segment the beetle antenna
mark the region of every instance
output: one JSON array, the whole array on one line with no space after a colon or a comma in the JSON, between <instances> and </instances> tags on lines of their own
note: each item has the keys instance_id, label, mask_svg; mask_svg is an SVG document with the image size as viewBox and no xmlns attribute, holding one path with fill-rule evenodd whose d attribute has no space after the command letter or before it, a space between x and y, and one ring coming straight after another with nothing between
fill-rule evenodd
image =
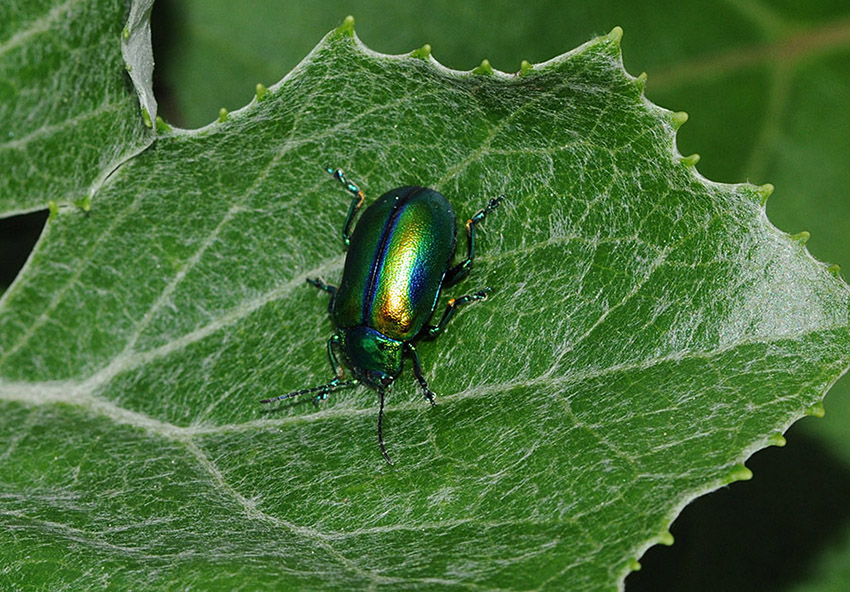
<instances>
[{"instance_id":1,"label":"beetle antenna","mask_svg":"<svg viewBox=\"0 0 850 592\"><path fill-rule=\"evenodd\" d=\"M380 399L380 403L378 421L378 439L380 448L383 455L388 464L394 465L394 463L388 454L385 446L382 434L382 422L384 406L385 391L382 387L378 389Z\"/></svg>"},{"instance_id":2,"label":"beetle antenna","mask_svg":"<svg viewBox=\"0 0 850 592\"><path fill-rule=\"evenodd\" d=\"M267 404L272 402L296 397L307 394L321 392L323 395L333 391L357 385L359 381L355 379L345 381L341 381L335 379L328 383L316 387L290 392L279 396L261 400L260 403Z\"/></svg>"}]
</instances>

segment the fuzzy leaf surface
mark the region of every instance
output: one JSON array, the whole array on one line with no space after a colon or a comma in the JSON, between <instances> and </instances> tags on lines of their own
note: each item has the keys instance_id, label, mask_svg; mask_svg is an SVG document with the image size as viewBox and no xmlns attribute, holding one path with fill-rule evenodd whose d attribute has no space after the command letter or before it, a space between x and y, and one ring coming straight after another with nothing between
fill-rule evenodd
<instances>
[{"instance_id":1,"label":"fuzzy leaf surface","mask_svg":"<svg viewBox=\"0 0 850 592\"><path fill-rule=\"evenodd\" d=\"M406 588L449 585L506 589L615 590L646 546L659 541L681 506L697 495L747 474L737 465L816 403L848 363L847 287L765 219L762 189L709 183L674 150L676 118L642 98L642 83L623 72L616 35L597 39L522 76L456 74L424 58L378 56L361 46L343 25L262 100L203 130L169 134L119 168L99 189L89 214L68 209L50 222L28 266L0 303L0 491L3 501L0 559L13 583L82 588L108 584L118 588ZM389 398L383 433L397 465L385 465L376 447L376 394L366 389L335 393L318 409L296 402L268 412L257 400L331 379L323 345L332 332L325 296L304 283L310 276L338 282L343 261L340 231L348 201L346 193L320 169L325 164L342 166L372 198L400 184L435 187L450 199L461 221L501 193L506 203L482 224L473 274L440 300L491 286L492 298L460 311L443 336L417 346L438 405L425 404L408 367Z\"/></svg>"},{"instance_id":2,"label":"fuzzy leaf surface","mask_svg":"<svg viewBox=\"0 0 850 592\"><path fill-rule=\"evenodd\" d=\"M139 105L125 72L120 42L127 3L122 0L5 0L0 5L0 172L0 215L45 208L49 200L66 203L84 199L123 160L140 150L150 142L150 134L138 116ZM132 69L136 57L128 56L128 66Z\"/></svg>"}]
</instances>

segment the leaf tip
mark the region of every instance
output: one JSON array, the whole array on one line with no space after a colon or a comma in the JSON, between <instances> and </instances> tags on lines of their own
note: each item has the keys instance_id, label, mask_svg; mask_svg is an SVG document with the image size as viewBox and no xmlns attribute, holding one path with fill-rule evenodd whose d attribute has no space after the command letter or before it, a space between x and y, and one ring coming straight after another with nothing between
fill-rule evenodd
<instances>
[{"instance_id":1,"label":"leaf tip","mask_svg":"<svg viewBox=\"0 0 850 592\"><path fill-rule=\"evenodd\" d=\"M840 265L836 264L830 264L827 268L828 272L835 277L840 278L841 276L841 270Z\"/></svg>"},{"instance_id":2,"label":"leaf tip","mask_svg":"<svg viewBox=\"0 0 850 592\"><path fill-rule=\"evenodd\" d=\"M680 159L682 163L689 167L693 167L699 162L700 158L699 154L695 153L688 156L685 156Z\"/></svg>"},{"instance_id":3,"label":"leaf tip","mask_svg":"<svg viewBox=\"0 0 850 592\"><path fill-rule=\"evenodd\" d=\"M150 129L153 127L152 121L149 113L146 107L142 106L141 110L142 114L143 121L146 127Z\"/></svg>"},{"instance_id":4,"label":"leaf tip","mask_svg":"<svg viewBox=\"0 0 850 592\"><path fill-rule=\"evenodd\" d=\"M787 443L785 438L782 433L777 433L772 435L768 439L768 444L772 446L780 447L784 447Z\"/></svg>"},{"instance_id":5,"label":"leaf tip","mask_svg":"<svg viewBox=\"0 0 850 592\"><path fill-rule=\"evenodd\" d=\"M825 413L825 409L821 401L809 407L805 411L805 415L812 416L820 418L824 417Z\"/></svg>"},{"instance_id":6,"label":"leaf tip","mask_svg":"<svg viewBox=\"0 0 850 592\"><path fill-rule=\"evenodd\" d=\"M608 33L607 38L611 41L618 44L621 40L623 35L623 30L620 26L616 26Z\"/></svg>"},{"instance_id":7,"label":"leaf tip","mask_svg":"<svg viewBox=\"0 0 850 592\"><path fill-rule=\"evenodd\" d=\"M658 543L665 546L672 546L675 540L672 534L669 530L664 530L659 536Z\"/></svg>"},{"instance_id":8,"label":"leaf tip","mask_svg":"<svg viewBox=\"0 0 850 592\"><path fill-rule=\"evenodd\" d=\"M688 121L689 117L688 113L684 111L680 111L678 112L674 112L671 117L673 125L675 129L679 129L682 125Z\"/></svg>"},{"instance_id":9,"label":"leaf tip","mask_svg":"<svg viewBox=\"0 0 850 592\"><path fill-rule=\"evenodd\" d=\"M642 91L644 90L648 77L647 73L644 71L639 74L634 80L636 86Z\"/></svg>"},{"instance_id":10,"label":"leaf tip","mask_svg":"<svg viewBox=\"0 0 850 592\"><path fill-rule=\"evenodd\" d=\"M484 59L479 66L472 70L473 75L492 75L494 72L492 67L488 59Z\"/></svg>"},{"instance_id":11,"label":"leaf tip","mask_svg":"<svg viewBox=\"0 0 850 592\"><path fill-rule=\"evenodd\" d=\"M411 52L410 56L417 59L428 60L430 59L432 50L431 45L426 43L421 47Z\"/></svg>"},{"instance_id":12,"label":"leaf tip","mask_svg":"<svg viewBox=\"0 0 850 592\"><path fill-rule=\"evenodd\" d=\"M128 26L125 26L122 31L122 37L124 40L128 40L130 36L130 30Z\"/></svg>"},{"instance_id":13,"label":"leaf tip","mask_svg":"<svg viewBox=\"0 0 850 592\"><path fill-rule=\"evenodd\" d=\"M634 572L640 571L642 566L641 565L639 561L635 558L630 558L628 567L629 571Z\"/></svg>"},{"instance_id":14,"label":"leaf tip","mask_svg":"<svg viewBox=\"0 0 850 592\"><path fill-rule=\"evenodd\" d=\"M530 62L526 60L522 60L518 74L522 76L529 74L533 70L533 66Z\"/></svg>"},{"instance_id":15,"label":"leaf tip","mask_svg":"<svg viewBox=\"0 0 850 592\"><path fill-rule=\"evenodd\" d=\"M227 121L228 119L229 112L228 111L225 107L221 107L219 110L218 122L223 123Z\"/></svg>"},{"instance_id":16,"label":"leaf tip","mask_svg":"<svg viewBox=\"0 0 850 592\"><path fill-rule=\"evenodd\" d=\"M790 236L793 241L802 245L806 244L810 237L810 233L807 231L802 231Z\"/></svg>"},{"instance_id":17,"label":"leaf tip","mask_svg":"<svg viewBox=\"0 0 850 592\"><path fill-rule=\"evenodd\" d=\"M255 88L256 98L257 102L261 102L267 97L268 93L268 89L261 83L257 83Z\"/></svg>"},{"instance_id":18,"label":"leaf tip","mask_svg":"<svg viewBox=\"0 0 850 592\"><path fill-rule=\"evenodd\" d=\"M48 206L49 214L48 219L51 220L55 219L58 215L58 203L54 200L48 200Z\"/></svg>"},{"instance_id":19,"label":"leaf tip","mask_svg":"<svg viewBox=\"0 0 850 592\"><path fill-rule=\"evenodd\" d=\"M753 478L753 472L743 464L735 465L729 472L724 479L724 483L728 484L739 481L747 481Z\"/></svg>"}]
</instances>

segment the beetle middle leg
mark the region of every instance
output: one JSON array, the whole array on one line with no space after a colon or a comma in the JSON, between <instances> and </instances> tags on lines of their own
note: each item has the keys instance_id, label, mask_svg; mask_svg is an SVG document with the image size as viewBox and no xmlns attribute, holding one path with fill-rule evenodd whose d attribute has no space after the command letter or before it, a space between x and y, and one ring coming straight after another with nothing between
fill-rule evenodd
<instances>
[{"instance_id":1,"label":"beetle middle leg","mask_svg":"<svg viewBox=\"0 0 850 592\"><path fill-rule=\"evenodd\" d=\"M483 301L487 299L490 289L489 287L473 294L466 295L456 299L454 298L450 299L447 307L443 314L442 318L436 326L431 326L427 327L427 336L432 337L440 333L454 314L458 307L477 301Z\"/></svg>"},{"instance_id":2,"label":"beetle middle leg","mask_svg":"<svg viewBox=\"0 0 850 592\"><path fill-rule=\"evenodd\" d=\"M405 348L407 352L411 357L413 362L413 368L414 374L422 389L424 398L429 401L432 406L435 405L435 394L430 390L422 372L421 363L415 348L411 343L405 343Z\"/></svg>"},{"instance_id":3,"label":"beetle middle leg","mask_svg":"<svg viewBox=\"0 0 850 592\"><path fill-rule=\"evenodd\" d=\"M353 196L349 209L346 220L343 227L342 236L345 247L348 247L350 243L350 228L356 213L364 203L365 195L361 189L354 183L346 179L342 170L329 167L325 167L326 171L339 181Z\"/></svg>"},{"instance_id":4,"label":"beetle middle leg","mask_svg":"<svg viewBox=\"0 0 850 592\"><path fill-rule=\"evenodd\" d=\"M487 206L483 209L479 211L466 222L467 244L467 256L465 260L451 268L446 273L444 281L444 286L450 286L455 284L468 275L474 259L475 231L478 224L491 212L497 208L503 198L499 197L490 200Z\"/></svg>"}]
</instances>

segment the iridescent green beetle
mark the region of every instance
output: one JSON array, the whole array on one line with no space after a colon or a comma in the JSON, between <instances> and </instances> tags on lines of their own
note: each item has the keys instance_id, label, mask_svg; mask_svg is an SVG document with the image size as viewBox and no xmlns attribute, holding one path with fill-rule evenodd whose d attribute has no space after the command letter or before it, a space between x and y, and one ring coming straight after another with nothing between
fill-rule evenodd
<instances>
[{"instance_id":1,"label":"iridescent green beetle","mask_svg":"<svg viewBox=\"0 0 850 592\"><path fill-rule=\"evenodd\" d=\"M378 439L382 455L392 465L381 434L385 392L401 372L405 353L412 359L414 373L427 400L433 405L435 395L428 387L414 343L418 338L435 336L443 329L459 306L486 299L489 288L456 299L452 298L437 325L427 324L434 312L441 289L457 283L469 273L474 258L475 228L499 203L501 198L491 199L487 206L467 221L467 257L457 265L451 265L456 245L456 218L450 203L443 195L433 189L416 186L400 187L386 192L364 211L351 236L349 232L355 215L364 202L365 194L338 169L326 168L353 196L342 232L343 242L348 248L341 285L337 287L326 284L320 279L307 279L309 283L331 294L329 309L336 331L327 344L328 357L336 376L326 384L262 400L264 404L316 392L314 403L325 399L330 392L362 383L378 391L380 399L378 422ZM355 377L343 382L343 371L334 352L337 347Z\"/></svg>"}]
</instances>

